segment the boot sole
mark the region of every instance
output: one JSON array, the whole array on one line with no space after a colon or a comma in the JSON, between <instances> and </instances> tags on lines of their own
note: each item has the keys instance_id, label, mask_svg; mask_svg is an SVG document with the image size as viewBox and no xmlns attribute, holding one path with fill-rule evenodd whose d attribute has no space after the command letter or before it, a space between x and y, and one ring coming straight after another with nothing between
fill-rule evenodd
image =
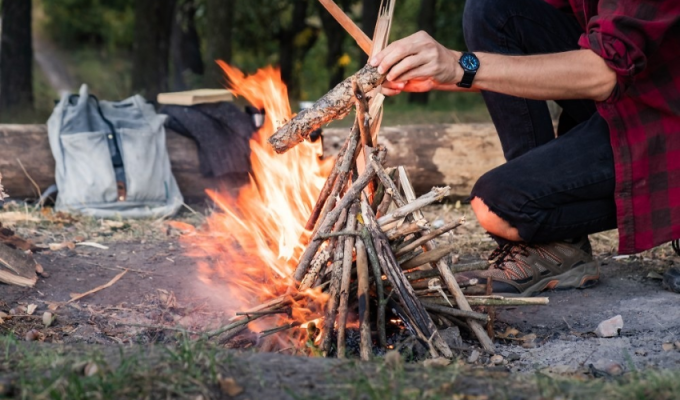
<instances>
[{"instance_id":1,"label":"boot sole","mask_svg":"<svg viewBox=\"0 0 680 400\"><path fill-rule=\"evenodd\" d=\"M582 289L588 288L598 284L600 273L599 263L596 261L592 261L573 268L562 274L545 278L537 283L524 290L519 296L532 296L546 290L564 290L577 288Z\"/></svg>"}]
</instances>

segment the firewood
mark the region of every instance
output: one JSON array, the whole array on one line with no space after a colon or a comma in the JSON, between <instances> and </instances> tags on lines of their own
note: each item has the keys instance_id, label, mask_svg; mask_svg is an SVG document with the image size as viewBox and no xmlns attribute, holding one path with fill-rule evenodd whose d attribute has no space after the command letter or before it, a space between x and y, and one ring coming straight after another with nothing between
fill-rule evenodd
<instances>
[{"instance_id":1,"label":"firewood","mask_svg":"<svg viewBox=\"0 0 680 400\"><path fill-rule=\"evenodd\" d=\"M427 220L423 219L418 220L410 223L403 224L386 232L385 232L389 240L391 241L404 236L418 232L424 229L428 228L428 224Z\"/></svg>"},{"instance_id":2,"label":"firewood","mask_svg":"<svg viewBox=\"0 0 680 400\"><path fill-rule=\"evenodd\" d=\"M365 245L361 238L357 238L355 243L358 287L357 293L360 328L360 356L363 361L369 361L372 351L372 347L370 321L369 296L369 271L368 260Z\"/></svg>"},{"instance_id":3,"label":"firewood","mask_svg":"<svg viewBox=\"0 0 680 400\"><path fill-rule=\"evenodd\" d=\"M395 252L395 256L400 256L407 253L444 234L460 226L464 223L464 218L458 221L450 222L447 224L422 236L416 240L400 248Z\"/></svg>"},{"instance_id":4,"label":"firewood","mask_svg":"<svg viewBox=\"0 0 680 400\"><path fill-rule=\"evenodd\" d=\"M33 287L37 281L36 268L36 263L30 255L20 250L12 248L0 242L0 282L25 287Z\"/></svg>"},{"instance_id":5,"label":"firewood","mask_svg":"<svg viewBox=\"0 0 680 400\"><path fill-rule=\"evenodd\" d=\"M327 247L316 255L311 264L310 269L301 282L299 288L300 292L313 286L319 276L319 274L331 258L338 250L339 247L342 253L342 246L339 245L338 238L331 238L331 239ZM340 231L344 226L347 217L348 209L344 208L335 224L331 233Z\"/></svg>"},{"instance_id":6,"label":"firewood","mask_svg":"<svg viewBox=\"0 0 680 400\"><path fill-rule=\"evenodd\" d=\"M337 4L331 0L318 0L334 18L350 35L357 43L362 50L370 56L373 45L372 41L352 20L349 16L347 16Z\"/></svg>"},{"instance_id":7,"label":"firewood","mask_svg":"<svg viewBox=\"0 0 680 400\"><path fill-rule=\"evenodd\" d=\"M425 308L429 310L435 311L439 313L450 315L454 317L464 318L469 319L473 319L484 322L487 322L489 318L487 314L480 313L472 311L465 311L445 305L435 304L434 302L430 302L427 298L420 298L423 300L422 303Z\"/></svg>"},{"instance_id":8,"label":"firewood","mask_svg":"<svg viewBox=\"0 0 680 400\"><path fill-rule=\"evenodd\" d=\"M277 153L283 153L306 139L310 133L327 123L342 118L348 114L353 104L354 96L351 82L356 81L364 92L368 92L383 82L385 76L377 72L377 68L367 65L356 73L339 84L320 99L311 107L302 111L280 128L268 140Z\"/></svg>"},{"instance_id":9,"label":"firewood","mask_svg":"<svg viewBox=\"0 0 680 400\"><path fill-rule=\"evenodd\" d=\"M324 206L330 194L339 173L340 166L342 163L343 157L351 140L351 135L349 135L343 146L335 158L333 167L320 192L319 195L306 224L304 229L313 230Z\"/></svg>"},{"instance_id":10,"label":"firewood","mask_svg":"<svg viewBox=\"0 0 680 400\"><path fill-rule=\"evenodd\" d=\"M456 300L458 308L464 311L471 311L471 307L468 303L447 263L441 258L436 264L436 268L439 272L442 279L446 287ZM468 324L484 349L490 352L495 352L495 347L479 322L472 319L468 319ZM401 166L398 170L403 189L407 200L415 202L415 193L405 170ZM425 254L432 252L437 245L431 241L426 244L428 252Z\"/></svg>"},{"instance_id":11,"label":"firewood","mask_svg":"<svg viewBox=\"0 0 680 400\"><path fill-rule=\"evenodd\" d=\"M369 231L377 254L380 262L381 269L391 283L397 296L405 309L410 319L409 323L416 328L424 336L428 343L432 355L436 357L440 354L445 357L450 358L454 356L446 343L439 334L431 318L415 295L413 290L398 264L396 259L390 247L386 236L380 229L377 221L369 207L362 216L366 227ZM371 169L371 164L367 167Z\"/></svg>"},{"instance_id":12,"label":"firewood","mask_svg":"<svg viewBox=\"0 0 680 400\"><path fill-rule=\"evenodd\" d=\"M385 308L386 304L385 299L380 264L378 256L371 239L371 236L366 226L364 224L362 231L362 239L365 245L376 286L377 298L378 305L377 312L377 322L379 341L381 348L385 349L387 345L386 330L386 319ZM362 218L370 213L368 203L364 195L361 202L361 206Z\"/></svg>"},{"instance_id":13,"label":"firewood","mask_svg":"<svg viewBox=\"0 0 680 400\"><path fill-rule=\"evenodd\" d=\"M420 266L438 261L455 250L459 246L455 244L441 247L428 251L422 253L410 260L406 262L401 264L401 269L407 270L415 268Z\"/></svg>"},{"instance_id":14,"label":"firewood","mask_svg":"<svg viewBox=\"0 0 680 400\"><path fill-rule=\"evenodd\" d=\"M338 358L345 358L346 346L346 326L348 310L348 305L354 246L355 244L355 236L347 236L344 240L344 251L342 263L342 268L341 285L339 297L338 317L337 350ZM356 217L358 213L358 204L354 203L351 207L347 220L346 230L353 231L357 224Z\"/></svg>"},{"instance_id":15,"label":"firewood","mask_svg":"<svg viewBox=\"0 0 680 400\"><path fill-rule=\"evenodd\" d=\"M370 165L364 172L352 185L347 191L340 202L332 211L328 213L326 217L321 223L317 231L319 233L328 233L339 217L342 211L348 207L353 202L368 183L375 175L375 171ZM321 241L312 240L308 245L302 255L299 262L293 277L296 281L300 281L305 275L314 256L321 245Z\"/></svg>"},{"instance_id":16,"label":"firewood","mask_svg":"<svg viewBox=\"0 0 680 400\"><path fill-rule=\"evenodd\" d=\"M357 81L353 79L352 85L355 101L355 107L357 116L356 118L359 128L362 144L369 147L374 147L374 145L370 131L371 125L370 117L368 113L368 100L365 93Z\"/></svg>"},{"instance_id":17,"label":"firewood","mask_svg":"<svg viewBox=\"0 0 680 400\"><path fill-rule=\"evenodd\" d=\"M495 295L491 296L465 296L467 303L472 306L522 306L545 305L549 304L549 297L507 297ZM447 301L439 297L433 297L428 297L427 301L435 304L444 305L448 305L448 301L456 305L456 299L450 296Z\"/></svg>"},{"instance_id":18,"label":"firewood","mask_svg":"<svg viewBox=\"0 0 680 400\"><path fill-rule=\"evenodd\" d=\"M386 225L401 219L416 211L420 210L428 205L441 200L449 194L450 189L448 186L441 188L434 188L428 193L382 217L377 221L380 226Z\"/></svg>"}]
</instances>

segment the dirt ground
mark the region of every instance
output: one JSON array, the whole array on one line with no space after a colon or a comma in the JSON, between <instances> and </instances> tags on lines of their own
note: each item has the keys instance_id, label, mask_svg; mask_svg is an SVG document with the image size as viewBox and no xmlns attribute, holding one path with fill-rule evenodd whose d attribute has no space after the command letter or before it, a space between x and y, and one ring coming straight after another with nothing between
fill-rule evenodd
<instances>
[{"instance_id":1,"label":"dirt ground","mask_svg":"<svg viewBox=\"0 0 680 400\"><path fill-rule=\"evenodd\" d=\"M0 218L4 226L10 226L20 235L46 247L53 247L79 239L99 243L107 248L78 245L40 252L34 255L47 274L31 289L0 285L0 312L19 315L0 324L0 335L13 334L22 341L32 329L37 330L37 339L49 343L115 345L166 343L176 327L198 332L225 324L229 316L221 312L217 298L229 293L208 293L196 278L195 259L185 256L186 246L180 239L180 232L161 221L128 221L110 222L87 219L72 219L42 213L23 214L20 207ZM603 264L601 283L592 289L545 293L550 300L550 305L497 309L496 330L501 338L497 339L498 351L504 358L503 364L492 369L525 374L539 372L550 375L582 376L586 374L617 374L651 368L680 370L680 295L662 290L658 275L679 259L668 246L631 257L615 257L616 238L613 231L591 236L596 255ZM460 245L459 254L461 262L477 260L492 249L493 244L474 221L469 218L467 224L456 231L453 240ZM603 339L592 333L600 321L622 315L624 325L620 337ZM452 219L471 212L464 206L442 205L428 209L428 214ZM75 302L67 303L70 293L82 293L107 282L128 267L128 272L112 286ZM490 366L489 356L481 352L478 357L470 349L461 353L461 360L476 366ZM196 225L201 223L203 216L186 211L179 220ZM41 317L46 310L56 314L56 321L45 329ZM35 310L29 315L27 308L35 304Z\"/></svg>"}]
</instances>

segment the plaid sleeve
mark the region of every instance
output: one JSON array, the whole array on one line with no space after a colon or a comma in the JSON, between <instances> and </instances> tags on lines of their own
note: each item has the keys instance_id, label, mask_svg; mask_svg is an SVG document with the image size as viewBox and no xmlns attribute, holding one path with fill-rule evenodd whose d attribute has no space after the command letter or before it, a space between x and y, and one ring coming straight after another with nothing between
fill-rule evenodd
<instances>
[{"instance_id":1,"label":"plaid sleeve","mask_svg":"<svg viewBox=\"0 0 680 400\"><path fill-rule=\"evenodd\" d=\"M609 67L617 73L617 86L608 101L615 101L624 93L632 81L634 76L644 70L647 64L647 55L656 50L670 28L680 21L680 1L619 0L599 0L597 7L597 15L593 17L587 22L586 31L579 40L579 45L583 48L590 49L603 58Z\"/></svg>"}]
</instances>

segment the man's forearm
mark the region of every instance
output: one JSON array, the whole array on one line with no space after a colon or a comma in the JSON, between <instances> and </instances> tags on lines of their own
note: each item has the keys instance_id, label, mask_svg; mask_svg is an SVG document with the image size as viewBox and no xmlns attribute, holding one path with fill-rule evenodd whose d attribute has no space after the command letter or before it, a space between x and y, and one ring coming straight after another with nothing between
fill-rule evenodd
<instances>
[{"instance_id":1,"label":"man's forearm","mask_svg":"<svg viewBox=\"0 0 680 400\"><path fill-rule=\"evenodd\" d=\"M616 74L605 63L603 59L590 50L576 50L568 52L525 56L513 56L485 53L476 53L481 65L474 79L474 89L491 91L520 97L540 100L587 99L602 101L608 98L616 83ZM461 90L453 84L443 84L436 88L443 90ZM458 76L462 76L462 67L460 70ZM456 53L457 60L460 53Z\"/></svg>"}]
</instances>

